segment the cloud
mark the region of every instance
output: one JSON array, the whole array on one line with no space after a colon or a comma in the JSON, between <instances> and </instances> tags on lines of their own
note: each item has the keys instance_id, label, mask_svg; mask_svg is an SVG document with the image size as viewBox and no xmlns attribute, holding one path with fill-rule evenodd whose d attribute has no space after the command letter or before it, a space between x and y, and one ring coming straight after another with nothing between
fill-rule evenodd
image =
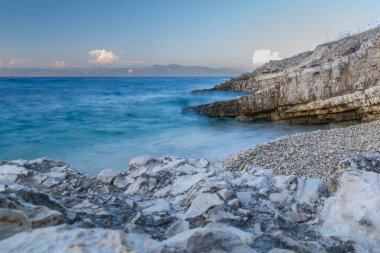
<instances>
[{"instance_id":1,"label":"cloud","mask_svg":"<svg viewBox=\"0 0 380 253\"><path fill-rule=\"evenodd\" d=\"M109 64L114 62L118 60L120 58L111 51L108 51L103 49L101 50L93 50L89 51L89 55L96 58L88 61L90 64Z\"/></svg>"},{"instance_id":2,"label":"cloud","mask_svg":"<svg viewBox=\"0 0 380 253\"><path fill-rule=\"evenodd\" d=\"M0 67L4 67L2 66L4 65L2 61L0 59Z\"/></svg>"},{"instance_id":3,"label":"cloud","mask_svg":"<svg viewBox=\"0 0 380 253\"><path fill-rule=\"evenodd\" d=\"M31 62L31 60L27 59L11 58L8 64L8 66L21 66Z\"/></svg>"},{"instance_id":4,"label":"cloud","mask_svg":"<svg viewBox=\"0 0 380 253\"><path fill-rule=\"evenodd\" d=\"M262 50L256 50L253 55L252 59L252 63L255 64L262 64L270 61L271 60L281 60L280 53L281 52L275 51L272 52L270 49L264 49Z\"/></svg>"},{"instance_id":5,"label":"cloud","mask_svg":"<svg viewBox=\"0 0 380 253\"><path fill-rule=\"evenodd\" d=\"M66 67L67 65L68 64L64 61L61 60L57 61L56 61L53 63L49 65L53 67L59 67L57 68L62 67Z\"/></svg>"}]
</instances>

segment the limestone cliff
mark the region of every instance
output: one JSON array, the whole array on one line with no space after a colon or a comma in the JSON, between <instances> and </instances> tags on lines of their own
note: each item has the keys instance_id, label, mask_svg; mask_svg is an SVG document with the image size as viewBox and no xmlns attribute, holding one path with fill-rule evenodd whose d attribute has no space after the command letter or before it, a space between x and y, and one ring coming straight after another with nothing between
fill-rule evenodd
<instances>
[{"instance_id":1,"label":"limestone cliff","mask_svg":"<svg viewBox=\"0 0 380 253\"><path fill-rule=\"evenodd\" d=\"M261 120L284 121L295 123L316 123L335 122L352 120L369 121L380 118L380 27L359 34L335 41L317 46L314 51L305 52L289 58L278 61L272 61L258 68L251 73L241 75L213 88L212 90L231 90L248 91L253 93L233 100L217 102L190 108L198 112L212 116L238 117L238 119L252 121Z\"/></svg>"}]
</instances>

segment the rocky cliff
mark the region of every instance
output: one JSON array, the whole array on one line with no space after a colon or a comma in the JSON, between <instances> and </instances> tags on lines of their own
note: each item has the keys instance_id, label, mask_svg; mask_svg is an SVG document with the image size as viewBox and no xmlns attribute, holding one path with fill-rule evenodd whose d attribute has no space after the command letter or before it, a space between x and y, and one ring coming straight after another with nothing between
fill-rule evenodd
<instances>
[{"instance_id":1,"label":"rocky cliff","mask_svg":"<svg viewBox=\"0 0 380 253\"><path fill-rule=\"evenodd\" d=\"M261 120L284 121L294 123L316 123L335 122L352 120L369 121L380 118L380 27L336 41L320 45L313 51L307 52L279 61L272 61L258 68L251 73L241 75L213 88L212 90L235 90L252 92L252 94L232 100L213 103L190 108L198 112L212 116L238 117L238 119L252 121Z\"/></svg>"}]
</instances>

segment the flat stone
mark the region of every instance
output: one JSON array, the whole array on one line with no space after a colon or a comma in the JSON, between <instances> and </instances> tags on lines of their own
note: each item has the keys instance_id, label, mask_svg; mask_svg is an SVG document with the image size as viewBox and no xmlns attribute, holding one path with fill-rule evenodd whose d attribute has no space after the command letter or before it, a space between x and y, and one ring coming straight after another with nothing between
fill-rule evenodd
<instances>
[{"instance_id":1,"label":"flat stone","mask_svg":"<svg viewBox=\"0 0 380 253\"><path fill-rule=\"evenodd\" d=\"M321 195L326 193L327 191L327 187L323 181L319 179L300 177L302 178L298 178L297 187L296 199L299 203L312 205L316 203Z\"/></svg>"},{"instance_id":2,"label":"flat stone","mask_svg":"<svg viewBox=\"0 0 380 253\"><path fill-rule=\"evenodd\" d=\"M31 229L31 223L26 215L23 211L14 209L10 209L0 208L0 240L2 240L12 236L13 235L22 231L28 230ZM1 252L5 249L0 246Z\"/></svg>"},{"instance_id":3,"label":"flat stone","mask_svg":"<svg viewBox=\"0 0 380 253\"><path fill-rule=\"evenodd\" d=\"M290 195L285 193L271 193L269 196L269 200L275 203L279 204L283 204L283 203L291 201L294 198Z\"/></svg>"},{"instance_id":4,"label":"flat stone","mask_svg":"<svg viewBox=\"0 0 380 253\"><path fill-rule=\"evenodd\" d=\"M223 204L223 202L217 195L209 193L200 193L195 197L186 213L181 216L188 218L193 217L195 217L201 215L211 208L211 207Z\"/></svg>"},{"instance_id":5,"label":"flat stone","mask_svg":"<svg viewBox=\"0 0 380 253\"><path fill-rule=\"evenodd\" d=\"M3 252L82 252L101 253L105 252L110 253L128 252L145 253L156 253L161 252L161 246L160 242L151 239L147 236L134 234L127 234L119 230L110 230L97 228L93 229L73 228L67 225L36 229L27 233L19 233L11 238L0 241L0 247Z\"/></svg>"},{"instance_id":6,"label":"flat stone","mask_svg":"<svg viewBox=\"0 0 380 253\"><path fill-rule=\"evenodd\" d=\"M185 193L187 191L193 186L201 180L208 176L208 174L206 173L197 173L199 174L191 175L187 175L178 177L174 182L172 186L171 194L175 196L176 195Z\"/></svg>"},{"instance_id":7,"label":"flat stone","mask_svg":"<svg viewBox=\"0 0 380 253\"><path fill-rule=\"evenodd\" d=\"M190 229L190 225L188 221L181 219L179 219L171 225L167 230L165 234L166 238L169 238L174 236L180 233Z\"/></svg>"},{"instance_id":8,"label":"flat stone","mask_svg":"<svg viewBox=\"0 0 380 253\"><path fill-rule=\"evenodd\" d=\"M279 189L282 190L293 190L296 188L291 186L293 183L295 187L296 185L296 179L298 178L292 175L288 176L282 175L278 175L273 178L274 180L274 186Z\"/></svg>"},{"instance_id":9,"label":"flat stone","mask_svg":"<svg viewBox=\"0 0 380 253\"><path fill-rule=\"evenodd\" d=\"M252 203L253 202L253 198L251 193L249 192L236 192L236 195L238 199L239 199L241 203L246 204Z\"/></svg>"},{"instance_id":10,"label":"flat stone","mask_svg":"<svg viewBox=\"0 0 380 253\"><path fill-rule=\"evenodd\" d=\"M230 189L222 189L218 191L218 193L223 199L223 200L227 201L233 197L234 195L234 191Z\"/></svg>"},{"instance_id":11,"label":"flat stone","mask_svg":"<svg viewBox=\"0 0 380 253\"><path fill-rule=\"evenodd\" d=\"M109 169L104 169L97 175L97 179L106 183L109 184L113 181L116 176L120 174L120 171Z\"/></svg>"}]
</instances>

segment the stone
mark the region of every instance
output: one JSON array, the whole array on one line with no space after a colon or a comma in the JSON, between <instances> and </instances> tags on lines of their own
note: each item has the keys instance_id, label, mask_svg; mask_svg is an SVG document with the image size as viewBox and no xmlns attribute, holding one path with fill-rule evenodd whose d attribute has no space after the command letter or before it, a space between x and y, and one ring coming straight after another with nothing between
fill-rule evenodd
<instances>
[{"instance_id":1,"label":"stone","mask_svg":"<svg viewBox=\"0 0 380 253\"><path fill-rule=\"evenodd\" d=\"M12 236L17 233L27 230L31 229L31 223L28 218L24 212L19 210L11 209L0 208L0 240L2 240ZM3 251L4 249L0 247Z\"/></svg>"},{"instance_id":2,"label":"stone","mask_svg":"<svg viewBox=\"0 0 380 253\"><path fill-rule=\"evenodd\" d=\"M296 252L292 250L277 248L273 248L275 249L272 249L266 253L296 253Z\"/></svg>"},{"instance_id":3,"label":"stone","mask_svg":"<svg viewBox=\"0 0 380 253\"><path fill-rule=\"evenodd\" d=\"M202 252L232 252L236 253L240 252L245 253L247 252L254 253L255 251L246 245L241 239L238 235L228 228L223 227L224 229L208 227L204 228L199 228L188 230L166 240L162 242L165 247L171 249L176 252L187 252L191 253Z\"/></svg>"},{"instance_id":4,"label":"stone","mask_svg":"<svg viewBox=\"0 0 380 253\"><path fill-rule=\"evenodd\" d=\"M211 208L211 207L223 204L223 202L217 195L209 193L199 193L191 202L191 204L188 210L182 216L187 218L191 217L195 217L201 215Z\"/></svg>"},{"instance_id":5,"label":"stone","mask_svg":"<svg viewBox=\"0 0 380 253\"><path fill-rule=\"evenodd\" d=\"M120 171L113 170L109 169L104 169L98 174L97 179L104 182L108 184L111 184L117 175L118 176L120 173Z\"/></svg>"},{"instance_id":6,"label":"stone","mask_svg":"<svg viewBox=\"0 0 380 253\"><path fill-rule=\"evenodd\" d=\"M187 191L198 182L208 176L208 174L206 173L197 173L199 174L191 175L187 175L178 177L174 182L172 186L171 194L175 196L176 195L184 193Z\"/></svg>"},{"instance_id":7,"label":"stone","mask_svg":"<svg viewBox=\"0 0 380 253\"><path fill-rule=\"evenodd\" d=\"M223 220L239 220L240 217L236 216L231 213L221 209L219 206L216 206L216 207L209 209L206 216L206 221L211 222L215 222Z\"/></svg>"},{"instance_id":8,"label":"stone","mask_svg":"<svg viewBox=\"0 0 380 253\"><path fill-rule=\"evenodd\" d=\"M227 205L234 209L238 209L241 205L240 200L235 198L236 199L233 199L229 201L228 201Z\"/></svg>"},{"instance_id":9,"label":"stone","mask_svg":"<svg viewBox=\"0 0 380 253\"><path fill-rule=\"evenodd\" d=\"M251 192L236 192L236 195L238 199L239 199L241 203L246 204L252 203L253 199Z\"/></svg>"},{"instance_id":10,"label":"stone","mask_svg":"<svg viewBox=\"0 0 380 253\"><path fill-rule=\"evenodd\" d=\"M151 168L161 163L160 162L158 159L157 159L151 156L140 156L132 159L131 159L129 167L129 169L133 170L138 169L142 167Z\"/></svg>"},{"instance_id":11,"label":"stone","mask_svg":"<svg viewBox=\"0 0 380 253\"><path fill-rule=\"evenodd\" d=\"M312 205L316 203L320 196L327 193L327 187L323 181L319 179L309 178L301 177L303 178L298 178L297 187L296 199L299 203L304 204Z\"/></svg>"},{"instance_id":12,"label":"stone","mask_svg":"<svg viewBox=\"0 0 380 253\"><path fill-rule=\"evenodd\" d=\"M146 207L143 211L144 214L159 213L163 212L167 212L171 210L170 203L165 199L157 199L153 201L148 201L148 207Z\"/></svg>"},{"instance_id":13,"label":"stone","mask_svg":"<svg viewBox=\"0 0 380 253\"><path fill-rule=\"evenodd\" d=\"M290 218L291 221L296 223L300 222L304 222L309 220L309 217L308 216L304 214L299 212L289 211L285 213L287 214L286 215Z\"/></svg>"},{"instance_id":14,"label":"stone","mask_svg":"<svg viewBox=\"0 0 380 253\"><path fill-rule=\"evenodd\" d=\"M231 199L234 195L234 191L230 189L222 189L218 191L219 196L224 200L227 201Z\"/></svg>"},{"instance_id":15,"label":"stone","mask_svg":"<svg viewBox=\"0 0 380 253\"><path fill-rule=\"evenodd\" d=\"M246 185L250 187L256 188L257 189L261 189L266 188L268 184L268 180L266 176L261 176L254 178L254 179L247 182Z\"/></svg>"},{"instance_id":16,"label":"stone","mask_svg":"<svg viewBox=\"0 0 380 253\"><path fill-rule=\"evenodd\" d=\"M379 236L380 232L380 216L378 212L380 203L380 174L373 172L368 172L355 169L350 169L339 174L337 179L338 183L337 191L335 195L327 199L321 215L321 219L323 223L320 232L325 236L337 236L345 240L351 240L371 252L377 252L380 246Z\"/></svg>"},{"instance_id":17,"label":"stone","mask_svg":"<svg viewBox=\"0 0 380 253\"><path fill-rule=\"evenodd\" d=\"M269 196L269 200L277 204L284 204L284 203L292 200L292 196L288 194L284 193L271 193Z\"/></svg>"},{"instance_id":18,"label":"stone","mask_svg":"<svg viewBox=\"0 0 380 253\"><path fill-rule=\"evenodd\" d=\"M279 175L274 177L274 186L282 191L287 190L293 191L296 187L296 177L292 175L288 176L283 175Z\"/></svg>"},{"instance_id":19,"label":"stone","mask_svg":"<svg viewBox=\"0 0 380 253\"><path fill-rule=\"evenodd\" d=\"M197 159L190 162L196 167L199 168L208 168L209 165L209 161L205 159Z\"/></svg>"},{"instance_id":20,"label":"stone","mask_svg":"<svg viewBox=\"0 0 380 253\"><path fill-rule=\"evenodd\" d=\"M109 230L97 228L93 229L73 228L67 225L60 226L37 229L27 233L20 233L6 240L0 241L0 247L3 252L78 252L89 252L93 253L114 252L137 252L145 253L160 252L160 243L151 239L146 236L134 234L127 234L118 230Z\"/></svg>"},{"instance_id":21,"label":"stone","mask_svg":"<svg viewBox=\"0 0 380 253\"><path fill-rule=\"evenodd\" d=\"M188 221L181 219L179 219L171 225L167 230L165 234L166 238L169 238L174 236L180 233L190 229L190 225Z\"/></svg>"}]
</instances>

